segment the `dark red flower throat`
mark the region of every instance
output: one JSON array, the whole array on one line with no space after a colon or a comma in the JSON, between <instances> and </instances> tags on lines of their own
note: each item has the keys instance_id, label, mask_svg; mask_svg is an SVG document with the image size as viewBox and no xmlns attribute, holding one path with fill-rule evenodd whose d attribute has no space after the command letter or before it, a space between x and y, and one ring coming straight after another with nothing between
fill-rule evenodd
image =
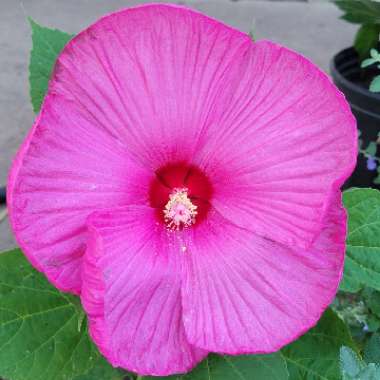
<instances>
[{"instance_id":1,"label":"dark red flower throat","mask_svg":"<svg viewBox=\"0 0 380 380\"><path fill-rule=\"evenodd\" d=\"M209 180L202 171L195 166L184 163L168 164L156 170L155 176L150 185L149 197L150 205L157 210L157 218L170 229L179 229L190 226L195 226L204 220L210 208L210 202L212 194L212 187Z\"/></svg>"}]
</instances>

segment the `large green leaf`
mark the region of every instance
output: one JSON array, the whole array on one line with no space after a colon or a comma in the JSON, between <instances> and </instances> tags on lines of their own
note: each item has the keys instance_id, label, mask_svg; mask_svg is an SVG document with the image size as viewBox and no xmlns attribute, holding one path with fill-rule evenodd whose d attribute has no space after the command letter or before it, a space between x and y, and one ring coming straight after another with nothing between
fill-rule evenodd
<instances>
[{"instance_id":1,"label":"large green leaf","mask_svg":"<svg viewBox=\"0 0 380 380\"><path fill-rule=\"evenodd\" d=\"M60 292L50 285L43 275L34 270L19 250L15 250L0 254L0 376L10 380L65 380L91 380L87 377L74 378L92 371L95 364L97 371L102 370L108 375L103 379L97 375L94 380L122 379L123 375L114 369L104 361L100 362L102 368L98 370L100 357L96 348L90 340L87 334L86 321L83 322L83 313L77 298Z\"/></svg>"},{"instance_id":2,"label":"large green leaf","mask_svg":"<svg viewBox=\"0 0 380 380\"><path fill-rule=\"evenodd\" d=\"M361 60L365 59L369 55L369 51L373 48L376 48L379 41L380 28L380 24L363 24L359 29L356 35L354 45L355 49L358 53Z\"/></svg>"},{"instance_id":3,"label":"large green leaf","mask_svg":"<svg viewBox=\"0 0 380 380\"><path fill-rule=\"evenodd\" d=\"M30 93L32 103L34 112L38 112L40 108L48 87L48 83L50 78L53 67L58 55L66 44L73 36L55 29L50 29L39 25L30 18L30 22L32 30L32 41L33 45L30 57L29 71Z\"/></svg>"},{"instance_id":4,"label":"large green leaf","mask_svg":"<svg viewBox=\"0 0 380 380\"><path fill-rule=\"evenodd\" d=\"M268 355L253 355L231 356L220 356L212 354L199 365L191 372L185 375L180 376L160 377L143 377L144 380L221 380L251 380L255 379L284 380L288 380L288 373L285 361L279 353Z\"/></svg>"},{"instance_id":5,"label":"large green leaf","mask_svg":"<svg viewBox=\"0 0 380 380\"><path fill-rule=\"evenodd\" d=\"M380 192L373 189L352 189L344 192L343 200L349 216L348 223L348 232L344 276L341 286L341 290L352 292L356 292L367 286L375 289L380 290Z\"/></svg>"},{"instance_id":6,"label":"large green leaf","mask_svg":"<svg viewBox=\"0 0 380 380\"><path fill-rule=\"evenodd\" d=\"M289 380L340 380L339 355L340 346L344 345L356 349L348 329L342 320L329 308L324 314L316 326L299 339L286 347L281 351L286 360L290 376Z\"/></svg>"},{"instance_id":7,"label":"large green leaf","mask_svg":"<svg viewBox=\"0 0 380 380\"><path fill-rule=\"evenodd\" d=\"M126 376L126 373L121 371L114 368L108 364L105 358L99 356L93 367L85 374L74 377L72 380L123 380L121 379L129 380L133 378L132 376ZM71 380L70 378L66 380Z\"/></svg>"},{"instance_id":8,"label":"large green leaf","mask_svg":"<svg viewBox=\"0 0 380 380\"><path fill-rule=\"evenodd\" d=\"M343 19L349 22L363 24L380 24L380 3L372 0L334 0L335 4L344 12L342 19Z\"/></svg>"},{"instance_id":9,"label":"large green leaf","mask_svg":"<svg viewBox=\"0 0 380 380\"><path fill-rule=\"evenodd\" d=\"M83 313L76 297L62 293L49 284L45 277L33 269L19 250L13 250L0 255L0 375L10 380L59 380L63 379L84 380L121 380L125 374L111 367L99 354L87 335L85 323L81 323ZM226 380L230 379L247 380L252 378L278 380L288 380L288 374L286 362L280 353L269 355L257 355L232 357L211 355L193 371L187 375L170 377L167 379L201 380Z\"/></svg>"}]
</instances>

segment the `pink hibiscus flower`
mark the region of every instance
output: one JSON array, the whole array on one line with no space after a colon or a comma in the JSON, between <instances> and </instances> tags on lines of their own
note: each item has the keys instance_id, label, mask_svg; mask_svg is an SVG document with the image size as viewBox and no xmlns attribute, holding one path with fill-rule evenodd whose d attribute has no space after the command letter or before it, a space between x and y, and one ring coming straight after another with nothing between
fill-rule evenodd
<instances>
[{"instance_id":1,"label":"pink hibiscus flower","mask_svg":"<svg viewBox=\"0 0 380 380\"><path fill-rule=\"evenodd\" d=\"M354 168L357 150L355 121L343 96L323 73L305 58L279 45L266 41L252 42L248 35L186 8L160 4L126 9L103 18L76 36L59 55L41 112L14 161L8 184L8 195L11 223L18 242L29 260L61 290L79 294L89 318L91 336L112 364L143 374L163 375L186 372L210 352L234 354L272 352L295 339L315 324L334 296L341 278L345 247L346 219L339 188Z\"/></svg>"}]
</instances>

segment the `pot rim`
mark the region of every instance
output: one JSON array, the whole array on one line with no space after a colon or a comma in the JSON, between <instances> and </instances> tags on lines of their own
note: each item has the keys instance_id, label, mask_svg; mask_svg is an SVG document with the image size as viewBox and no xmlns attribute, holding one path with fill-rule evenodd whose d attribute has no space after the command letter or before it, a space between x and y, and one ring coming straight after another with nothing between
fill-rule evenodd
<instances>
[{"instance_id":1,"label":"pot rim","mask_svg":"<svg viewBox=\"0 0 380 380\"><path fill-rule=\"evenodd\" d=\"M354 48L351 46L340 51L333 56L330 61L330 70L332 77L336 77L342 84L350 90L357 93L367 98L376 99L380 102L380 93L372 92L365 88L349 80L343 75L341 73L338 69L336 64L336 60L338 56L345 52L353 52Z\"/></svg>"}]
</instances>

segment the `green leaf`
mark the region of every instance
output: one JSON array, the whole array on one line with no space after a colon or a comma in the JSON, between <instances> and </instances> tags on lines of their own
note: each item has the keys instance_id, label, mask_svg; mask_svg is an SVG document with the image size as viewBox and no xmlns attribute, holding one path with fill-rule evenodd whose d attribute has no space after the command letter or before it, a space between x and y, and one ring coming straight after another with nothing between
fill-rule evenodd
<instances>
[{"instance_id":1,"label":"green leaf","mask_svg":"<svg viewBox=\"0 0 380 380\"><path fill-rule=\"evenodd\" d=\"M380 3L372 0L335 0L334 2L344 13L341 18L347 21L352 23L365 24L380 24Z\"/></svg>"},{"instance_id":2,"label":"green leaf","mask_svg":"<svg viewBox=\"0 0 380 380\"><path fill-rule=\"evenodd\" d=\"M377 146L376 142L371 141L368 145L366 149L365 148L366 153L372 157L376 156Z\"/></svg>"},{"instance_id":3,"label":"green leaf","mask_svg":"<svg viewBox=\"0 0 380 380\"><path fill-rule=\"evenodd\" d=\"M372 81L370 85L369 90L372 92L380 92L380 75L377 75Z\"/></svg>"},{"instance_id":4,"label":"green leaf","mask_svg":"<svg viewBox=\"0 0 380 380\"><path fill-rule=\"evenodd\" d=\"M357 355L354 351L347 347L342 347L341 352L340 359L342 375L342 380L379 380L380 376L380 366L374 363L365 364Z\"/></svg>"},{"instance_id":5,"label":"green leaf","mask_svg":"<svg viewBox=\"0 0 380 380\"><path fill-rule=\"evenodd\" d=\"M73 36L56 29L52 29L41 26L31 19L29 19L32 31L32 47L29 66L29 72L30 94L34 112L38 112L40 108L48 87L48 83L56 60L58 55L66 44Z\"/></svg>"},{"instance_id":6,"label":"green leaf","mask_svg":"<svg viewBox=\"0 0 380 380\"><path fill-rule=\"evenodd\" d=\"M380 364L380 335L378 334L373 334L367 343L364 350L364 360L368 363L375 363Z\"/></svg>"},{"instance_id":7,"label":"green leaf","mask_svg":"<svg viewBox=\"0 0 380 380\"><path fill-rule=\"evenodd\" d=\"M352 348L356 350L355 345L350 335L348 328L340 318L329 308L324 314L316 326L303 336L283 349L282 353L286 360L291 380L340 380L339 356L339 352L342 345Z\"/></svg>"},{"instance_id":8,"label":"green leaf","mask_svg":"<svg viewBox=\"0 0 380 380\"><path fill-rule=\"evenodd\" d=\"M371 333L376 332L380 327L380 321L378 317L372 314L367 317L367 331Z\"/></svg>"},{"instance_id":9,"label":"green leaf","mask_svg":"<svg viewBox=\"0 0 380 380\"><path fill-rule=\"evenodd\" d=\"M231 356L222 356L211 354L199 365L191 372L185 375L172 376L168 377L143 377L144 380L221 380L251 380L256 379L285 380L289 379L285 361L279 353L268 355L253 355Z\"/></svg>"},{"instance_id":10,"label":"green leaf","mask_svg":"<svg viewBox=\"0 0 380 380\"><path fill-rule=\"evenodd\" d=\"M341 290L349 292L356 292L367 286L375 289L380 290L380 192L373 189L351 189L344 192L343 201L348 213L348 235L346 241L346 256L343 280L340 287Z\"/></svg>"},{"instance_id":11,"label":"green leaf","mask_svg":"<svg viewBox=\"0 0 380 380\"><path fill-rule=\"evenodd\" d=\"M0 376L10 380L69 380L85 374L93 368L95 364L99 365L99 355L97 349L88 337L86 323L80 323L81 311L77 297L60 292L50 285L43 275L34 270L19 249L0 254ZM104 371L117 372L107 363L103 362ZM100 376L95 380L103 380ZM114 379L123 379L119 376Z\"/></svg>"},{"instance_id":12,"label":"green leaf","mask_svg":"<svg viewBox=\"0 0 380 380\"><path fill-rule=\"evenodd\" d=\"M367 366L360 374L359 380L379 380L380 378L380 366L373 363L371 363L367 365Z\"/></svg>"},{"instance_id":13,"label":"green leaf","mask_svg":"<svg viewBox=\"0 0 380 380\"><path fill-rule=\"evenodd\" d=\"M99 356L93 367L86 374L77 376L71 380L121 380L126 378L126 372L113 368L106 360L106 359L99 355Z\"/></svg>"},{"instance_id":14,"label":"green leaf","mask_svg":"<svg viewBox=\"0 0 380 380\"><path fill-rule=\"evenodd\" d=\"M380 317L380 292L370 288L366 288L362 293L362 296L365 303L372 313L376 315L378 317Z\"/></svg>"},{"instance_id":15,"label":"green leaf","mask_svg":"<svg viewBox=\"0 0 380 380\"><path fill-rule=\"evenodd\" d=\"M348 347L344 346L343 345L340 351L340 364L343 375L347 375L353 378L358 376L364 367L364 365L360 359L354 351Z\"/></svg>"},{"instance_id":16,"label":"green leaf","mask_svg":"<svg viewBox=\"0 0 380 380\"><path fill-rule=\"evenodd\" d=\"M370 55L372 58L377 60L379 58L379 54L375 48L371 48L373 49L370 49Z\"/></svg>"},{"instance_id":17,"label":"green leaf","mask_svg":"<svg viewBox=\"0 0 380 380\"><path fill-rule=\"evenodd\" d=\"M372 58L368 58L364 60L363 60L361 64L361 68L364 68L369 66L376 62L376 60Z\"/></svg>"},{"instance_id":18,"label":"green leaf","mask_svg":"<svg viewBox=\"0 0 380 380\"><path fill-rule=\"evenodd\" d=\"M373 183L376 184L380 184L380 166L378 166L377 169L377 176L373 179Z\"/></svg>"},{"instance_id":19,"label":"green leaf","mask_svg":"<svg viewBox=\"0 0 380 380\"><path fill-rule=\"evenodd\" d=\"M354 45L355 49L358 53L361 60L368 56L370 49L376 47L379 40L380 24L365 24L361 26L356 34ZM375 58L370 64L377 62ZM362 65L365 63L363 62L361 67L367 67ZM366 65L369 66L368 62ZM369 61L369 59L365 61Z\"/></svg>"}]
</instances>

